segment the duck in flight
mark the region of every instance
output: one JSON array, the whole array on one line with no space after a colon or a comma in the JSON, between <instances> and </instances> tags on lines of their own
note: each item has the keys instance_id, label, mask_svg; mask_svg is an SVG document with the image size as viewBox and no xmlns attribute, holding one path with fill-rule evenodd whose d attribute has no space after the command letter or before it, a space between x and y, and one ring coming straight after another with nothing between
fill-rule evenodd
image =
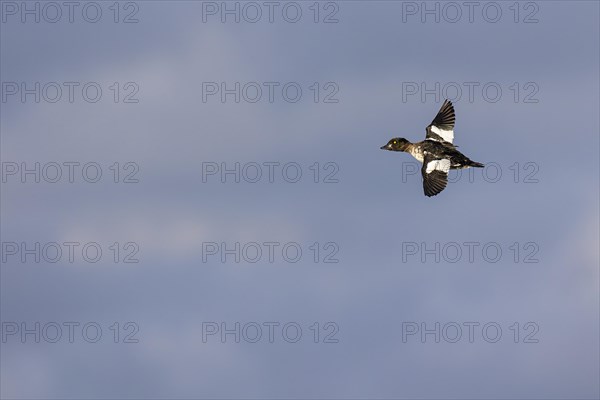
<instances>
[{"instance_id":1,"label":"duck in flight","mask_svg":"<svg viewBox=\"0 0 600 400\"><path fill-rule=\"evenodd\" d=\"M392 151L407 152L423 164L421 170L425 195L429 197L439 194L447 186L448 173L450 169L462 169L472 167L483 168L484 164L472 161L456 149L457 146L453 145L455 118L454 108L450 100L445 100L438 113L430 125L426 127L426 140L414 144L403 138L393 138L380 149Z\"/></svg>"}]
</instances>

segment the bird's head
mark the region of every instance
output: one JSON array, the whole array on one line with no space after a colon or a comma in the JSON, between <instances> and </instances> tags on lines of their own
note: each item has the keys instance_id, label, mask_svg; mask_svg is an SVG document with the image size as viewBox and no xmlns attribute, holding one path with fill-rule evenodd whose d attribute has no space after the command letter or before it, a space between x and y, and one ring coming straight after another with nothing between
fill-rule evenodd
<instances>
[{"instance_id":1,"label":"bird's head","mask_svg":"<svg viewBox=\"0 0 600 400\"><path fill-rule=\"evenodd\" d=\"M394 139L390 139L388 143L380 148L380 149L384 150L395 151L406 151L407 147L410 142L407 140L403 138L392 138Z\"/></svg>"}]
</instances>

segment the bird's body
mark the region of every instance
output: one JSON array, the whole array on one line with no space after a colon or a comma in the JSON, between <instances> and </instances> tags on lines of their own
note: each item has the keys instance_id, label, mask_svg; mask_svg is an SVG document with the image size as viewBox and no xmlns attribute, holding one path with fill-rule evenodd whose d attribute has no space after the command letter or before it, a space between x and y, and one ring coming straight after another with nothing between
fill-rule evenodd
<instances>
[{"instance_id":1,"label":"bird's body","mask_svg":"<svg viewBox=\"0 0 600 400\"><path fill-rule=\"evenodd\" d=\"M457 146L453 145L455 115L452 103L447 99L432 122L426 129L426 139L420 142L412 143L403 138L396 138L392 139L380 149L394 151L407 152L423 164L422 171L424 191L426 196L434 196L446 188L449 169L460 169L472 167L484 167L484 165L473 161L457 150Z\"/></svg>"},{"instance_id":2,"label":"bird's body","mask_svg":"<svg viewBox=\"0 0 600 400\"><path fill-rule=\"evenodd\" d=\"M483 167L482 164L474 162L457 150L455 146L449 146L446 144L431 140L425 140L420 142L408 144L406 152L407 152L420 162L423 163L424 161L425 154L430 154L436 159L446 159L450 160L450 169L462 169L470 167Z\"/></svg>"}]
</instances>

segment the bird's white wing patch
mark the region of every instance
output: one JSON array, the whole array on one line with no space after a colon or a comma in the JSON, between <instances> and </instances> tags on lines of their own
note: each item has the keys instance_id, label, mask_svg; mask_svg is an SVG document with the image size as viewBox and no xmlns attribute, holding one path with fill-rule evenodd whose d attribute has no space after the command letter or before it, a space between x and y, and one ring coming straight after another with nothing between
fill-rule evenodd
<instances>
[{"instance_id":1,"label":"bird's white wing patch","mask_svg":"<svg viewBox=\"0 0 600 400\"><path fill-rule=\"evenodd\" d=\"M426 170L425 172L428 174L435 170L445 172L443 173L448 173L451 164L449 159L442 159L440 160L433 160L427 163Z\"/></svg>"},{"instance_id":2,"label":"bird's white wing patch","mask_svg":"<svg viewBox=\"0 0 600 400\"><path fill-rule=\"evenodd\" d=\"M454 135L453 130L445 130L441 129L434 125L431 125L430 128L431 132L432 132L438 135L445 141L449 143L453 143Z\"/></svg>"}]
</instances>

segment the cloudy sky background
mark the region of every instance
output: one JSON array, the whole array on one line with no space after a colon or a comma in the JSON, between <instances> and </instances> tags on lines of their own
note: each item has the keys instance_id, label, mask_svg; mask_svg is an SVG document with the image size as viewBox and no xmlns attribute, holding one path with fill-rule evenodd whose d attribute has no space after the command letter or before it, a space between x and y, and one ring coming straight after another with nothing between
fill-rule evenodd
<instances>
[{"instance_id":1,"label":"cloudy sky background","mask_svg":"<svg viewBox=\"0 0 600 400\"><path fill-rule=\"evenodd\" d=\"M503 14L498 23L488 23L477 7L471 24L466 14L456 23L403 15L402 2L338 2L337 24L313 23L312 2L300 3L304 15L298 23L287 23L276 10L275 22L223 23L215 15L202 22L202 2L138 2L137 24L113 23L110 2L99 2L104 13L100 23L86 23L76 11L74 23L23 23L9 14L1 25L1 82L98 82L104 90L101 101L87 104L76 89L75 102L22 102L14 95L1 104L1 156L3 162L96 162L103 166L103 180L92 185L77 177L75 183L24 183L10 175L1 188L1 242L100 242L105 253L98 263L77 262L37 263L11 255L1 266L1 317L3 323L96 322L104 329L99 343L87 343L76 329L75 342L39 343L10 335L1 345L1 397L6 398L593 398L599 397L599 341L599 6L597 2L537 1L536 23L521 22L533 9L520 2L520 23L513 22L512 2L499 3ZM456 145L473 160L500 165L502 176L496 183L487 182L477 170L471 183L464 176L435 198L425 198L419 174L402 177L402 167L412 163L410 156L378 150L390 137L401 136L417 142L440 106L433 95L402 97L403 83L481 82L471 103L465 90L456 102ZM221 183L217 176L202 182L202 162L298 162L302 167L302 181L289 184L277 174L274 183ZM263 258L257 263L222 263L216 255L203 262L202 242L270 242L300 242L304 253L297 264ZM274 103L222 102L215 96L202 102L202 82L299 82L304 96L296 103L285 102L277 89ZM297 323L304 329L300 342L288 344L276 329L275 342L253 343L202 339L202 322L261 323ZM486 343L478 329L473 343L468 343L466 327L458 344L412 337L402 342L402 323L497 322L504 330L498 343ZM464 254L456 264L411 256L403 263L402 243L470 242L499 243L504 253L498 263L485 262L479 249L472 264ZM114 263L108 245L132 241L139 245L138 264ZM138 104L114 103L108 85L134 81L139 87ZM139 184L112 183L110 164L136 162ZM338 263L314 263L308 245L336 242ZM336 82L338 103L313 103L310 84ZM111 324L137 323L139 343L113 343ZM311 324L337 323L339 343L313 343ZM510 244L536 242L538 263L514 262ZM312 183L312 164L336 163L338 183ZM480 88L487 82L497 82L504 92L496 103L485 101ZM527 321L539 325L538 343L522 343ZM536 103L524 103L526 82L537 84ZM536 183L523 183L528 161L537 165ZM510 326L518 322L521 328L520 343L514 343ZM522 91L516 102L509 87L517 81ZM518 182L514 183L514 164L521 166Z\"/></svg>"}]
</instances>

